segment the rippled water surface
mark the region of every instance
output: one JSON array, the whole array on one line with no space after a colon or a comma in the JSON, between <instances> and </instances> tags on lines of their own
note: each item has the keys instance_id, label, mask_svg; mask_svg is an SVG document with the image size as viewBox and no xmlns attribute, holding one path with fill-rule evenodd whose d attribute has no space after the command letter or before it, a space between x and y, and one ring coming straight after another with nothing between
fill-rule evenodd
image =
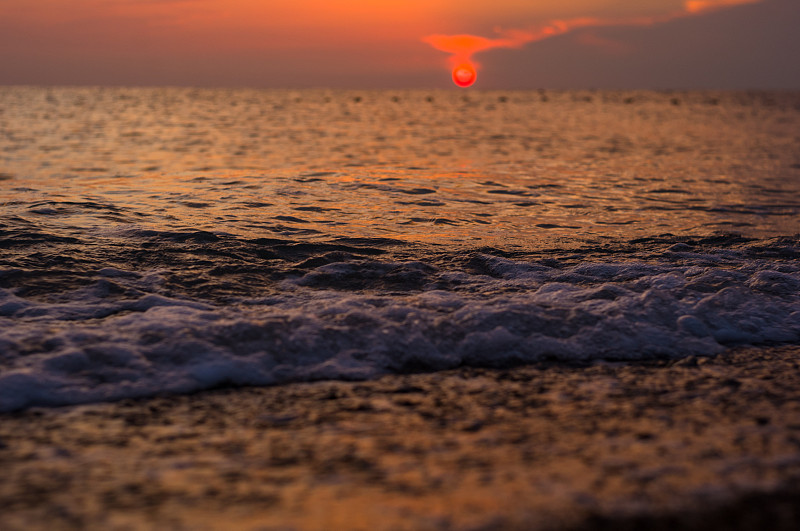
<instances>
[{"instance_id":1,"label":"rippled water surface","mask_svg":"<svg viewBox=\"0 0 800 531\"><path fill-rule=\"evenodd\" d=\"M544 242L646 236L658 232L693 234L724 230L762 237L795 232L800 196L800 98L795 94L696 93L460 92L197 91L176 89L49 89L5 88L0 92L4 215L15 215L56 230L113 228L125 225L228 233L247 237L271 234L324 238L332 236L385 237L452 245L481 243L537 246Z\"/></svg>"},{"instance_id":2,"label":"rippled water surface","mask_svg":"<svg viewBox=\"0 0 800 531\"><path fill-rule=\"evenodd\" d=\"M800 341L800 93L679 92L263 91L4 87L0 95L0 410L194 390L222 384L273 384L302 378L367 378L387 371L434 370L462 365L505 365L539 360L646 359L718 352L729 345Z\"/></svg>"}]
</instances>

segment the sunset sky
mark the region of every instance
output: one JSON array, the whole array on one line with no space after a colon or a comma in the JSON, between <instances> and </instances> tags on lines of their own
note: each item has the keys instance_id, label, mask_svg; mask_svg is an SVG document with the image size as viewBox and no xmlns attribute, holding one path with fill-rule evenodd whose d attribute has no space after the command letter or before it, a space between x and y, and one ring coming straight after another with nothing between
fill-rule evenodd
<instances>
[{"instance_id":1,"label":"sunset sky","mask_svg":"<svg viewBox=\"0 0 800 531\"><path fill-rule=\"evenodd\" d=\"M800 0L789 0L459 0L0 0L0 84L151 85L368 88L443 88L453 86L449 71L460 52L452 50L454 35L478 45L465 55L478 66L480 88L800 88Z\"/></svg>"}]
</instances>

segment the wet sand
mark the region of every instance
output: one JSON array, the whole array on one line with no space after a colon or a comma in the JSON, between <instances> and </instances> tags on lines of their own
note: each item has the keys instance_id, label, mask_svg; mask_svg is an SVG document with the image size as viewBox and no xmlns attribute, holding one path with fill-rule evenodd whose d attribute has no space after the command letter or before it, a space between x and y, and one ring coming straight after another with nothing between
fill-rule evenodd
<instances>
[{"instance_id":1,"label":"wet sand","mask_svg":"<svg viewBox=\"0 0 800 531\"><path fill-rule=\"evenodd\" d=\"M2 529L629 529L797 529L800 514L800 347L739 349L716 357L643 364L545 365L508 369L463 369L431 374L388 376L376 381L303 383L271 388L223 389L191 395L53 409L36 409L0 416L0 521Z\"/></svg>"}]
</instances>

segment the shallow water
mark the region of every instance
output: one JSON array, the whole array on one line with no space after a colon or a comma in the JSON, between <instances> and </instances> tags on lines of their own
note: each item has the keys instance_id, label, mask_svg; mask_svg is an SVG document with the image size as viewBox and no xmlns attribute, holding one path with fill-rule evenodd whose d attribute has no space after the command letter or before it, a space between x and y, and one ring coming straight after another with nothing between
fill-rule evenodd
<instances>
[{"instance_id":1,"label":"shallow water","mask_svg":"<svg viewBox=\"0 0 800 531\"><path fill-rule=\"evenodd\" d=\"M714 353L733 345L800 342L800 93L522 92L372 92L45 88L5 87L0 96L0 410L196 390L223 384L271 384L300 379L373 377L388 371L431 370L467 365L505 366L539 360L650 359Z\"/></svg>"}]
</instances>

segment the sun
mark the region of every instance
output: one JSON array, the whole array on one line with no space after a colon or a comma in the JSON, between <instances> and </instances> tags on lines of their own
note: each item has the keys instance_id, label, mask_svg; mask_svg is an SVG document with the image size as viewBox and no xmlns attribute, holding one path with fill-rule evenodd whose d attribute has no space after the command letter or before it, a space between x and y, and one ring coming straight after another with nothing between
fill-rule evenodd
<instances>
[{"instance_id":1,"label":"sun","mask_svg":"<svg viewBox=\"0 0 800 531\"><path fill-rule=\"evenodd\" d=\"M475 68L470 63L464 63L454 67L452 75L454 83L460 87L468 87L475 83L477 76Z\"/></svg>"}]
</instances>

